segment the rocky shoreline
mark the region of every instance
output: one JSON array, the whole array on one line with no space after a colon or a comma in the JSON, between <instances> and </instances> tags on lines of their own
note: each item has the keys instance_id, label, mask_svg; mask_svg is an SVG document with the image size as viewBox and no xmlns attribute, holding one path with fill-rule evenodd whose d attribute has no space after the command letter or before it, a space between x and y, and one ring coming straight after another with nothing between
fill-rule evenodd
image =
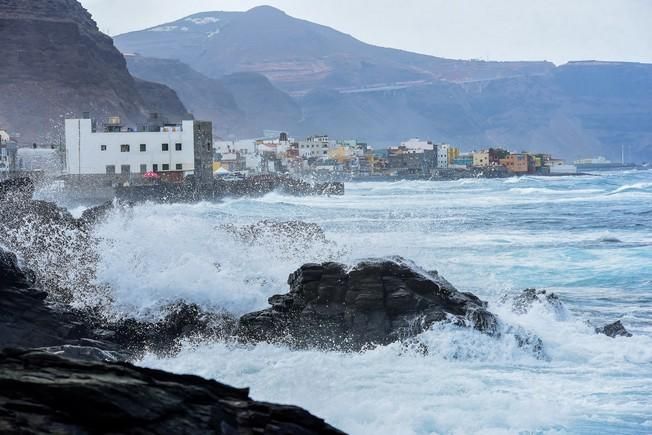
<instances>
[{"instance_id":1,"label":"rocky shoreline","mask_svg":"<svg viewBox=\"0 0 652 435\"><path fill-rule=\"evenodd\" d=\"M506 324L487 308L487 303L470 293L460 291L435 271L426 271L400 257L364 260L352 266L337 263L305 264L288 277L289 293L270 297L270 308L237 318L229 313L208 312L196 305L180 301L164 308L157 319L150 321L109 316L102 305L75 308L65 296L75 295L72 289L60 288L62 281L48 278L48 274L61 273L56 267L81 268L92 275L93 253L82 249L93 242L91 227L113 209L113 203L87 210L79 220L53 204L32 200L33 186L23 179L0 183L1 244L20 249L25 265L10 251L0 248L0 427L1 432L39 433L45 429L90 433L100 430L154 432L211 431L215 433L340 433L320 419L296 407L259 403L250 399L246 390L237 390L212 381L139 368L130 364L150 352L164 356L176 354L186 342L229 341L246 345L265 342L297 348L355 352L396 342L415 343L426 354L428 349L417 337L437 323L469 328L492 337L512 336L523 350L537 358L546 359L545 345L538 336ZM264 221L256 225L229 229L234 235L249 243L270 232L292 233L297 227L306 244L326 239L318 226L297 222L279 223ZM510 300L512 310L522 315L538 302L556 309L564 309L557 295L529 288ZM71 243L85 253L83 257L66 257L30 270L38 254ZM611 337L631 335L619 321L595 330ZM149 407L133 407L133 393Z\"/></svg>"}]
</instances>

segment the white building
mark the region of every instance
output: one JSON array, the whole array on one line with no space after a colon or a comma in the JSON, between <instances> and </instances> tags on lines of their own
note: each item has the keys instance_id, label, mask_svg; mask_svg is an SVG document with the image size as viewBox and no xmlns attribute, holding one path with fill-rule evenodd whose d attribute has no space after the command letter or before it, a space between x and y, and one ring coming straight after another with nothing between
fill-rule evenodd
<instances>
[{"instance_id":1,"label":"white building","mask_svg":"<svg viewBox=\"0 0 652 435\"><path fill-rule=\"evenodd\" d=\"M65 123L66 151L65 158L65 173L77 175L115 175L142 174L146 172L195 171L195 142L199 140L206 143L197 144L204 154L204 148L208 148L212 156L212 125L208 128L209 123L194 121L184 121L180 124L163 126L157 131L130 131L120 126L118 121L99 131L94 130L91 119L67 119Z\"/></svg>"},{"instance_id":2,"label":"white building","mask_svg":"<svg viewBox=\"0 0 652 435\"><path fill-rule=\"evenodd\" d=\"M237 152L244 155L250 154L254 154L256 151L256 139L242 139L244 140L230 141L215 141L215 152L222 154L226 154L234 152Z\"/></svg>"},{"instance_id":3,"label":"white building","mask_svg":"<svg viewBox=\"0 0 652 435\"><path fill-rule=\"evenodd\" d=\"M437 158L437 168L444 169L448 168L449 155L450 145L448 144L436 144Z\"/></svg>"},{"instance_id":4,"label":"white building","mask_svg":"<svg viewBox=\"0 0 652 435\"><path fill-rule=\"evenodd\" d=\"M550 174L552 175L559 174L557 175L577 174L577 168L575 165L567 164L563 161L559 160L552 160L547 164L550 170Z\"/></svg>"},{"instance_id":5,"label":"white building","mask_svg":"<svg viewBox=\"0 0 652 435\"><path fill-rule=\"evenodd\" d=\"M430 141L421 140L417 138L413 138L401 143L400 147L404 147L409 150L434 150L434 144Z\"/></svg>"},{"instance_id":6,"label":"white building","mask_svg":"<svg viewBox=\"0 0 652 435\"><path fill-rule=\"evenodd\" d=\"M299 153L300 157L304 158L319 157L323 157L328 156L331 145L331 141L327 135L323 135L319 136L313 136L309 137L304 141L299 141Z\"/></svg>"},{"instance_id":7,"label":"white building","mask_svg":"<svg viewBox=\"0 0 652 435\"><path fill-rule=\"evenodd\" d=\"M10 135L4 130L0 129L0 145L8 143L10 139Z\"/></svg>"}]
</instances>

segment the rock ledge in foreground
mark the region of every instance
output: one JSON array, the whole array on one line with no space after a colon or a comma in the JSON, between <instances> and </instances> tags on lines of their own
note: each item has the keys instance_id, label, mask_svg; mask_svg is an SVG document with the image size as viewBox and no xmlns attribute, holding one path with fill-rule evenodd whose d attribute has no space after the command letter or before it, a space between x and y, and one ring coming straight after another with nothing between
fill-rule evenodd
<instances>
[{"instance_id":1,"label":"rock ledge in foreground","mask_svg":"<svg viewBox=\"0 0 652 435\"><path fill-rule=\"evenodd\" d=\"M162 371L136 367L126 363L105 363L76 361L41 352L14 350L6 350L0 353L0 433L146 433L285 434L343 434L319 418L298 407L257 402L248 397L248 389L239 389L195 376L170 374Z\"/></svg>"}]
</instances>

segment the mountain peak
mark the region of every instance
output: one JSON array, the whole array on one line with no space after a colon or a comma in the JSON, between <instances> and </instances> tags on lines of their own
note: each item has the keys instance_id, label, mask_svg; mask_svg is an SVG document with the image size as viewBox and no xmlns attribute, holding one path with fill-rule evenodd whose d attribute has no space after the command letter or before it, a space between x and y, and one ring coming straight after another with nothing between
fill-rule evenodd
<instances>
[{"instance_id":1,"label":"mountain peak","mask_svg":"<svg viewBox=\"0 0 652 435\"><path fill-rule=\"evenodd\" d=\"M263 14L267 16L285 16L286 14L284 11L268 5L261 5L248 10L246 13L249 14L254 14L261 15Z\"/></svg>"}]
</instances>

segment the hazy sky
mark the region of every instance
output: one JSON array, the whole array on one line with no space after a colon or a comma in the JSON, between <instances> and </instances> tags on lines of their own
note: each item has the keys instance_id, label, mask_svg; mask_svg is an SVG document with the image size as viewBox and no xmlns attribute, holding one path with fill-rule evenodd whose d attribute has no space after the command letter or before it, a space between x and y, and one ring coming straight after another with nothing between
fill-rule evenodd
<instances>
[{"instance_id":1,"label":"hazy sky","mask_svg":"<svg viewBox=\"0 0 652 435\"><path fill-rule=\"evenodd\" d=\"M492 60L549 60L559 64L571 60L591 59L636 61L652 63L652 0L270 0L266 1L246 0L80 0L93 15L101 30L111 35L150 27L198 12L217 10L245 10L258 5L267 4L283 10L293 16L329 26L369 43L451 58L472 58Z\"/></svg>"}]
</instances>

